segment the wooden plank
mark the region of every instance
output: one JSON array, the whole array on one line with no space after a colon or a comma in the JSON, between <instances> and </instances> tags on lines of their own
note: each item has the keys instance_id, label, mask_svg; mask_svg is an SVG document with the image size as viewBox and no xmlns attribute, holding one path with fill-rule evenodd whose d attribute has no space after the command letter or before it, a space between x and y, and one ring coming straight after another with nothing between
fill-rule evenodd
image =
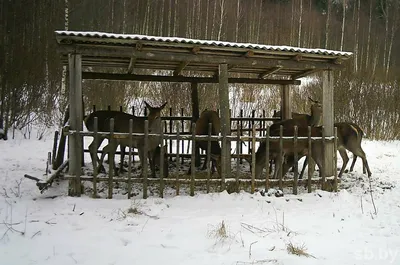
<instances>
[{"instance_id":1,"label":"wooden plank","mask_svg":"<svg viewBox=\"0 0 400 265\"><path fill-rule=\"evenodd\" d=\"M137 58L133 55L132 56L130 59L129 65L128 67L127 74L133 74L134 68Z\"/></svg>"},{"instance_id":2,"label":"wooden plank","mask_svg":"<svg viewBox=\"0 0 400 265\"><path fill-rule=\"evenodd\" d=\"M176 70L174 71L173 76L176 76L180 75L183 70L190 62L188 61L184 62L181 62Z\"/></svg>"},{"instance_id":3,"label":"wooden plank","mask_svg":"<svg viewBox=\"0 0 400 265\"><path fill-rule=\"evenodd\" d=\"M281 88L281 108L282 118L283 120L292 118L292 113L291 108L292 106L290 92L290 87L287 85L282 85Z\"/></svg>"},{"instance_id":4,"label":"wooden plank","mask_svg":"<svg viewBox=\"0 0 400 265\"><path fill-rule=\"evenodd\" d=\"M311 69L307 69L303 71L302 71L299 73L291 75L292 80L293 79L296 79L307 76L320 71L320 69L314 68L309 68Z\"/></svg>"},{"instance_id":5,"label":"wooden plank","mask_svg":"<svg viewBox=\"0 0 400 265\"><path fill-rule=\"evenodd\" d=\"M127 185L128 195L128 199L130 199L132 195L132 184L131 180L132 176L132 159L133 139L132 135L133 129L133 121L131 118L129 121L129 138L128 164L128 180Z\"/></svg>"},{"instance_id":6,"label":"wooden plank","mask_svg":"<svg viewBox=\"0 0 400 265\"><path fill-rule=\"evenodd\" d=\"M270 187L270 178L269 165L270 161L269 146L269 140L270 142L269 135L269 127L267 127L266 134L266 139L265 137L266 145L266 162L265 160L266 170L265 187L266 190L268 191Z\"/></svg>"},{"instance_id":7,"label":"wooden plank","mask_svg":"<svg viewBox=\"0 0 400 265\"><path fill-rule=\"evenodd\" d=\"M298 153L296 152L294 152L294 177L293 190L293 194L297 195L298 191ZM294 128L294 135L293 146L294 150L297 150L297 144L298 128L296 125Z\"/></svg>"},{"instance_id":8,"label":"wooden plank","mask_svg":"<svg viewBox=\"0 0 400 265\"><path fill-rule=\"evenodd\" d=\"M221 151L222 151L221 160L222 168L221 173L222 171L221 178L221 190L225 190L225 178L230 176L231 171L230 162L230 146L229 142L225 136L230 135L230 127L231 121L230 123L229 102L229 92L228 75L227 64L219 64L219 102L221 121L221 133L223 138L222 141Z\"/></svg>"},{"instance_id":9,"label":"wooden plank","mask_svg":"<svg viewBox=\"0 0 400 265\"><path fill-rule=\"evenodd\" d=\"M93 198L97 198L98 197L97 190L97 179L98 171L97 158L92 161L93 165ZM94 124L93 128L94 138L94 146L98 146L98 133L97 135L98 129L98 117L94 117ZM97 154L96 155L97 157Z\"/></svg>"},{"instance_id":10,"label":"wooden plank","mask_svg":"<svg viewBox=\"0 0 400 265\"><path fill-rule=\"evenodd\" d=\"M195 138L196 132L195 134L196 128L196 123L192 123L192 127L191 125L192 130L191 147L192 147L191 152L191 175L190 192L190 196L194 196L194 187L195 171L196 171L195 164L195 154L196 156L195 149Z\"/></svg>"},{"instance_id":11,"label":"wooden plank","mask_svg":"<svg viewBox=\"0 0 400 265\"><path fill-rule=\"evenodd\" d=\"M82 68L82 56L79 54L70 54L69 57L69 85L70 107L69 112L70 124L70 128L78 131L82 131L82 124L83 120L82 113ZM70 182L70 195L75 196L81 196L80 180L80 176L82 172L81 167L82 153L83 147L82 140L78 134L74 135L70 135L68 143L70 159L69 162L69 171L71 175L75 175L75 181Z\"/></svg>"},{"instance_id":12,"label":"wooden plank","mask_svg":"<svg viewBox=\"0 0 400 265\"><path fill-rule=\"evenodd\" d=\"M252 158L252 162L251 179L251 193L253 194L255 191L255 182L256 164L256 149L255 132L255 128L253 125L252 139L251 143L252 153L251 152Z\"/></svg>"},{"instance_id":13,"label":"wooden plank","mask_svg":"<svg viewBox=\"0 0 400 265\"><path fill-rule=\"evenodd\" d=\"M148 196L148 162L148 151L149 131L149 127L148 120L146 120L145 123L145 129L144 134L145 132L144 143L144 150L143 161L141 161L142 165L142 174L141 172L143 179L143 199L146 199Z\"/></svg>"},{"instance_id":14,"label":"wooden plank","mask_svg":"<svg viewBox=\"0 0 400 265\"><path fill-rule=\"evenodd\" d=\"M191 91L192 119L192 124L193 122L195 123L199 118L200 114L199 107L198 88L198 83L191 83ZM200 153L199 148L195 143L195 166L200 166Z\"/></svg>"},{"instance_id":15,"label":"wooden plank","mask_svg":"<svg viewBox=\"0 0 400 265\"><path fill-rule=\"evenodd\" d=\"M308 186L307 184L308 189L308 193L311 193L311 188L312 170L312 164L314 167L314 163L311 164L312 149L311 134L311 126L308 126L308 151L307 155L308 167Z\"/></svg>"},{"instance_id":16,"label":"wooden plank","mask_svg":"<svg viewBox=\"0 0 400 265\"><path fill-rule=\"evenodd\" d=\"M109 164L109 172L108 191L108 199L112 199L113 195L113 181L115 169L114 160L115 162L115 151L117 147L116 141L117 140L113 139L114 127L114 118L111 118L110 121L110 135L109 144L113 145L112 146L112 151L108 154Z\"/></svg>"},{"instance_id":17,"label":"wooden plank","mask_svg":"<svg viewBox=\"0 0 400 265\"><path fill-rule=\"evenodd\" d=\"M273 67L270 69L259 75L259 79L260 77L261 79L267 76L277 72L283 68L284 67L280 65L276 65L278 66Z\"/></svg>"},{"instance_id":18,"label":"wooden plank","mask_svg":"<svg viewBox=\"0 0 400 265\"><path fill-rule=\"evenodd\" d=\"M323 123L325 136L328 137L334 136L334 98L333 75L332 71L325 71L323 74L323 102L322 100L323 106ZM325 169L325 177L334 176L336 169L334 166L333 158L334 158L334 142L330 142L326 144L324 155L325 159L324 161Z\"/></svg>"},{"instance_id":19,"label":"wooden plank","mask_svg":"<svg viewBox=\"0 0 400 265\"><path fill-rule=\"evenodd\" d=\"M212 123L209 123L208 132L207 152L206 160L207 166L207 177L206 190L208 194L210 191L210 184L211 170L210 166L211 156L211 140L210 140L212 132Z\"/></svg>"},{"instance_id":20,"label":"wooden plank","mask_svg":"<svg viewBox=\"0 0 400 265\"><path fill-rule=\"evenodd\" d=\"M164 198L164 190L165 186L164 179L164 139L164 132L163 123L160 119L160 145L161 149L160 150L160 154L159 167L160 177L159 175L160 181L160 197L163 198ZM155 164L157 161L153 161L153 165L155 166Z\"/></svg>"},{"instance_id":21,"label":"wooden plank","mask_svg":"<svg viewBox=\"0 0 400 265\"><path fill-rule=\"evenodd\" d=\"M176 61L181 62L186 61L210 63L211 62L215 64L225 64L246 65L255 67L259 66L267 68L275 67L277 65L281 65L285 68L289 68L308 69L314 67L323 70L344 68L339 64L334 64L332 60L320 62L317 61L313 62L303 60L299 62L291 60L265 59L261 57L257 58L248 58L244 57L230 56L196 54L191 53L189 54L175 52L145 51L139 51L137 50L132 52L132 49L128 47L103 47L97 46L73 45L59 45L56 50L62 54L67 54L75 52L83 55L84 56L89 56L120 57L131 57L133 55L139 59L162 61Z\"/></svg>"},{"instance_id":22,"label":"wooden plank","mask_svg":"<svg viewBox=\"0 0 400 265\"><path fill-rule=\"evenodd\" d=\"M219 83L218 77L197 77L175 76L168 76L146 75L122 74L103 73L97 72L83 72L83 79L99 80L132 81L138 81L161 82L176 82L199 83ZM258 84L280 84L284 85L287 84L300 85L302 81L298 80L286 80L272 79L238 78L228 78L228 83Z\"/></svg>"}]
</instances>

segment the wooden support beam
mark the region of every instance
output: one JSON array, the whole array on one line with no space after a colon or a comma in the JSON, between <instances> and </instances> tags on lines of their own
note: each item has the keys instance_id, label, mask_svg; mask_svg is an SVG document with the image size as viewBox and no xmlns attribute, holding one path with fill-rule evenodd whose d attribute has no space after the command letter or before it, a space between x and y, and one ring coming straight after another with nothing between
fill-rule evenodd
<instances>
[{"instance_id":1,"label":"wooden support beam","mask_svg":"<svg viewBox=\"0 0 400 265\"><path fill-rule=\"evenodd\" d=\"M137 58L133 55L132 54L128 68L127 74L133 74L133 72L136 61Z\"/></svg>"},{"instance_id":2,"label":"wooden support beam","mask_svg":"<svg viewBox=\"0 0 400 265\"><path fill-rule=\"evenodd\" d=\"M191 91L192 111L192 123L195 123L199 118L200 114L199 107L198 88L198 83L191 83ZM199 148L196 144L195 149L195 165L196 167L200 166L200 153Z\"/></svg>"},{"instance_id":3,"label":"wooden support beam","mask_svg":"<svg viewBox=\"0 0 400 265\"><path fill-rule=\"evenodd\" d=\"M82 111L82 58L80 54L71 54L69 57L69 90L70 108L69 107L70 114L69 116L70 120L70 128L74 130L82 131L82 124L83 120ZM75 181L71 181L69 189L72 196L81 196L80 177L82 172L81 165L83 149L83 144L81 135L69 135L68 145L69 151L69 174L75 176Z\"/></svg>"},{"instance_id":4,"label":"wooden support beam","mask_svg":"<svg viewBox=\"0 0 400 265\"><path fill-rule=\"evenodd\" d=\"M290 87L287 85L282 85L281 88L281 110L282 120L289 119L293 118L292 117L292 113L291 109L292 106L290 94Z\"/></svg>"},{"instance_id":5,"label":"wooden support beam","mask_svg":"<svg viewBox=\"0 0 400 265\"><path fill-rule=\"evenodd\" d=\"M194 54L198 54L198 52L202 49L198 46L194 46L196 47L192 48L191 52Z\"/></svg>"},{"instance_id":6,"label":"wooden support beam","mask_svg":"<svg viewBox=\"0 0 400 265\"><path fill-rule=\"evenodd\" d=\"M259 75L259 78L262 79L267 76L279 71L279 70L283 68L284 67L279 65L274 67L273 67L267 71Z\"/></svg>"},{"instance_id":7,"label":"wooden support beam","mask_svg":"<svg viewBox=\"0 0 400 265\"><path fill-rule=\"evenodd\" d=\"M292 75L291 77L292 79L296 79L307 76L313 73L320 71L319 69L314 68L310 68L306 70L305 70L302 72L298 74Z\"/></svg>"},{"instance_id":8,"label":"wooden support beam","mask_svg":"<svg viewBox=\"0 0 400 265\"><path fill-rule=\"evenodd\" d=\"M141 51L136 49L133 53L139 59L157 61L163 61L178 62L187 61L203 63L224 64L234 64L244 66L270 68L281 64L284 68L299 69L307 69L315 67L321 70L336 69L340 69L344 66L332 63L313 61L312 62L303 60L298 62L293 60L280 60L268 58L263 58L257 57L251 58L231 56L212 55L202 54L187 54L174 52L150 51ZM132 48L123 46L119 47L104 47L81 45L58 45L57 50L60 54L79 53L83 56L98 56L114 58L130 58L132 55Z\"/></svg>"},{"instance_id":9,"label":"wooden support beam","mask_svg":"<svg viewBox=\"0 0 400 265\"><path fill-rule=\"evenodd\" d=\"M254 51L251 50L247 51L244 55L244 57L249 58L254 56Z\"/></svg>"},{"instance_id":10,"label":"wooden support beam","mask_svg":"<svg viewBox=\"0 0 400 265\"><path fill-rule=\"evenodd\" d=\"M176 76L180 75L183 69L191 62L188 61L184 61L186 62L181 62L177 69L174 71L173 75Z\"/></svg>"},{"instance_id":11,"label":"wooden support beam","mask_svg":"<svg viewBox=\"0 0 400 265\"><path fill-rule=\"evenodd\" d=\"M303 58L301 54L298 54L294 56L293 59L294 60L298 62L301 62L299 61L303 60Z\"/></svg>"},{"instance_id":12,"label":"wooden support beam","mask_svg":"<svg viewBox=\"0 0 400 265\"><path fill-rule=\"evenodd\" d=\"M176 82L199 83L218 83L219 81L217 76L213 77L197 77L175 76L168 76L146 75L122 74L101 73L97 72L83 72L82 77L83 79L102 80L112 80L119 81L117 80L132 81L143 81L166 82ZM235 83L258 84L277 84L300 85L302 81L296 80L289 80L269 79L247 78L228 78L228 83Z\"/></svg>"},{"instance_id":13,"label":"wooden support beam","mask_svg":"<svg viewBox=\"0 0 400 265\"><path fill-rule=\"evenodd\" d=\"M323 74L323 102L322 100L323 106L323 124L324 128L325 136L328 137L334 136L334 100L333 75L332 71L324 71ZM325 176L327 177L334 176L336 169L334 166L335 164L333 160L334 156L334 143L327 141L325 149Z\"/></svg>"},{"instance_id":14,"label":"wooden support beam","mask_svg":"<svg viewBox=\"0 0 400 265\"><path fill-rule=\"evenodd\" d=\"M226 136L230 135L230 116L229 109L230 111L229 102L229 94L228 73L227 64L219 64L219 99L221 122L221 133L223 138L222 143L221 152L222 150L221 164L222 174L221 178L222 190L226 189L225 188L225 177L230 177L231 168L230 157L230 143L226 137Z\"/></svg>"}]
</instances>

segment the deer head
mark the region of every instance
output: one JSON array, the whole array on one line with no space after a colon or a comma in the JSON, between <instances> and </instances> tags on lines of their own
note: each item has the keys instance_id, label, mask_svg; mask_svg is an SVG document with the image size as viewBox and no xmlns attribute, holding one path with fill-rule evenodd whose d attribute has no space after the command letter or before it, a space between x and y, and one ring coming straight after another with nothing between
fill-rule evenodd
<instances>
[{"instance_id":1,"label":"deer head","mask_svg":"<svg viewBox=\"0 0 400 265\"><path fill-rule=\"evenodd\" d=\"M145 101L146 102L144 102L146 106L149 110L148 119L150 124L156 119L160 117L161 117L161 113L162 109L166 106L167 102L166 102L162 105L159 107L153 107Z\"/></svg>"}]
</instances>

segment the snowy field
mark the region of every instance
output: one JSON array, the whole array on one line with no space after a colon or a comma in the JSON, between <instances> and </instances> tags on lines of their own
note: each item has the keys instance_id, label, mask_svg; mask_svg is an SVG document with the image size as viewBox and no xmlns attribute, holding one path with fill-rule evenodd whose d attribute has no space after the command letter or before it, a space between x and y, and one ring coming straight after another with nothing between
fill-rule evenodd
<instances>
[{"instance_id":1,"label":"snowy field","mask_svg":"<svg viewBox=\"0 0 400 265\"><path fill-rule=\"evenodd\" d=\"M55 264L59 265L76 264L175 264L279 264L283 265L320 264L400 264L400 142L363 141L363 147L367 154L372 173L372 184L373 196L377 210L376 215L370 198L368 179L362 174L361 161L357 162L355 172L345 174L341 190L337 193L317 191L310 194L291 195L286 193L283 197L263 197L259 193L251 194L244 192L238 194L218 193L163 198L151 197L147 200L137 199L92 199L87 196L76 198L66 196L66 183L56 184L43 194L39 192L34 182L22 177L27 173L40 177L44 174L47 152L52 149L52 135L48 135L44 140L25 140L18 136L16 140L0 141L0 265L23 264ZM291 246L295 249L300 256L288 251Z\"/></svg>"}]
</instances>

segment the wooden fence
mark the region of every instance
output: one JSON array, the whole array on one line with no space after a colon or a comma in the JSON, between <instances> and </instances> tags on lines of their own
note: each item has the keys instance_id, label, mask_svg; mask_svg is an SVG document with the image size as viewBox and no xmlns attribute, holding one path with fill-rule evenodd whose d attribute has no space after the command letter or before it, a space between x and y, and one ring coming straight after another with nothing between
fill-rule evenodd
<instances>
[{"instance_id":1,"label":"wooden fence","mask_svg":"<svg viewBox=\"0 0 400 265\"><path fill-rule=\"evenodd\" d=\"M99 182L108 182L108 198L112 198L114 182L126 182L128 198L132 197L132 184L142 184L143 199L148 197L148 186L152 184L158 184L159 196L163 198L166 184L174 186L176 195L180 195L180 185L189 185L189 192L192 197L195 193L195 187L201 186L208 193L211 187L221 190L238 191L242 189L249 189L251 193L255 193L256 187L262 187L266 189L277 187L281 190L285 187L291 187L294 194L298 194L298 186L304 185L309 193L313 184L321 185L321 189L328 189L337 190L337 172L333 179L326 179L323 174L324 170L322 165L322 179L313 179L309 168L307 179L299 179L297 169L298 158L295 154L294 178L286 181L281 174L278 179L272 179L268 170L269 160L269 144L278 141L281 156L283 141L291 141L295 147L300 141L308 141L308 161L310 161L312 142L321 141L323 150L325 150L325 144L330 141L334 141L335 165L336 170L336 132L334 137L311 137L311 130L310 126L308 137L299 137L295 135L291 137L283 137L281 132L279 137L273 137L268 135L268 126L264 127L266 134L256 135L256 126L251 127L251 134L242 136L240 122L248 118L232 120L236 123L236 135L230 135L226 137L228 143L236 143L236 151L232 156L236 166L224 175L215 178L211 173L210 163L207 163L206 173L196 173L195 162L194 141L208 141L207 161L211 160L210 153L212 141L221 141L223 136L212 136L210 130L208 135L195 135L195 123L192 124L191 133L185 132L183 126L175 125L175 130L169 129L169 133L164 133L168 123L162 123L163 128L160 134L149 134L147 120L144 133L124 133L113 132L113 120L111 120L110 132L97 132L97 118L95 118L95 128L93 132L73 131L66 128L64 135L78 134L78 137L91 136L96 141L101 135L113 139L128 138L131 143L134 137L144 140L145 150L144 164L141 178L133 175L132 168L132 157L134 153L132 148L128 148L128 171L125 177L114 175L114 159L110 159L108 176L100 176L97 169L97 161L94 161L94 168L93 176L80 176L80 181L91 181L93 185L93 196L97 197L98 190L97 186ZM170 157L170 161L175 160L177 171L166 178L163 177L163 169L160 165L160 170L159 178L149 178L147 163L148 139L153 136L160 137L160 144L175 141L176 149L172 152L165 153L161 147L160 163L161 166L166 154ZM266 169L261 178L255 178L256 145L264 140L267 146L265 156L266 162ZM240 146L243 141L250 143L253 151L251 155L253 164L251 174L241 172L240 167L241 159L250 154L243 154ZM181 159L183 155L179 147L184 146L179 144L184 141L191 143L191 153L185 155L191 158L191 172L190 177L180 171ZM163 119L170 121L191 121L191 117L170 117ZM75 176L66 176L67 179L71 179ZM130 132L132 132L132 121L130 125Z\"/></svg>"}]
</instances>

